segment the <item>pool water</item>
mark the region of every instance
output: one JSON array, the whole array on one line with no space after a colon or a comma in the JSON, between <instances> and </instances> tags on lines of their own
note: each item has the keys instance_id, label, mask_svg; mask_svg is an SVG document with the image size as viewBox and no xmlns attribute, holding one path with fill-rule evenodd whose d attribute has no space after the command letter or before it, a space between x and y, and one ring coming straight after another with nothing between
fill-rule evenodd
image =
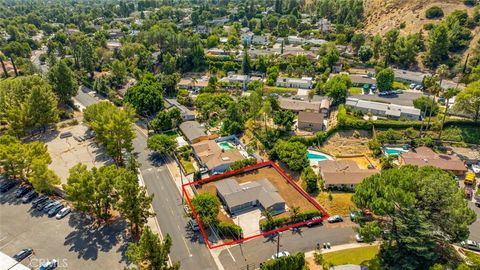
<instances>
[{"instance_id":1,"label":"pool water","mask_svg":"<svg viewBox=\"0 0 480 270\"><path fill-rule=\"evenodd\" d=\"M398 155L402 153L409 152L406 150L404 150L396 148L385 148L384 151L385 154L388 155Z\"/></svg>"},{"instance_id":2,"label":"pool water","mask_svg":"<svg viewBox=\"0 0 480 270\"><path fill-rule=\"evenodd\" d=\"M219 142L218 144L221 149L224 150L228 150L233 149L235 148L233 144L229 142Z\"/></svg>"},{"instance_id":3,"label":"pool water","mask_svg":"<svg viewBox=\"0 0 480 270\"><path fill-rule=\"evenodd\" d=\"M316 161L329 160L329 158L327 156L320 153L314 153L308 152L307 154L307 158L310 160Z\"/></svg>"}]
</instances>

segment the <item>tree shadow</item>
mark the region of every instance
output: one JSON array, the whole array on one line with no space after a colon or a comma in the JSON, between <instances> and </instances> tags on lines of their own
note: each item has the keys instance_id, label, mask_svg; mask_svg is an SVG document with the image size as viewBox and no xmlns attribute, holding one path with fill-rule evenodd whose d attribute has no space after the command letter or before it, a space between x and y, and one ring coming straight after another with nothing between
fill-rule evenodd
<instances>
[{"instance_id":1,"label":"tree shadow","mask_svg":"<svg viewBox=\"0 0 480 270\"><path fill-rule=\"evenodd\" d=\"M0 204L2 204L17 205L22 204L21 197L20 198L16 198L15 194L15 190L16 190L21 186L18 184L9 190L3 193L0 193Z\"/></svg>"},{"instance_id":2,"label":"tree shadow","mask_svg":"<svg viewBox=\"0 0 480 270\"><path fill-rule=\"evenodd\" d=\"M130 237L125 234L127 224L124 220L118 219L110 224L105 224L97 225L92 218L88 215L76 212L73 212L69 217L68 223L74 230L65 237L64 245L70 247L69 250L78 253L78 258L86 260L96 260L98 256L99 251L104 252L108 252L115 246L120 243L123 244L116 250L121 252L121 261L126 261L125 253L130 239Z\"/></svg>"}]
</instances>

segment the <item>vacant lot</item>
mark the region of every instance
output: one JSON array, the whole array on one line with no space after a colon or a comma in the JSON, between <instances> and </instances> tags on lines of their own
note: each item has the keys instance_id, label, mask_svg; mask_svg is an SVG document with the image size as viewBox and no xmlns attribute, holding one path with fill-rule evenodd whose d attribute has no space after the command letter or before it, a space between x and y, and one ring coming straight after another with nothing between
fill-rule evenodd
<instances>
[{"instance_id":1,"label":"vacant lot","mask_svg":"<svg viewBox=\"0 0 480 270\"><path fill-rule=\"evenodd\" d=\"M281 196L285 201L288 208L296 207L300 207L300 211L318 210L310 201L309 201L291 184L273 167L265 167L249 172L233 176L239 183L243 183L255 181L264 178L268 179L276 188ZM196 189L201 193L210 192L208 193L216 194L215 181L214 181L203 184L200 188ZM219 216L220 220L226 221L226 218L221 210ZM290 214L287 212L277 216L280 217L285 215L287 216Z\"/></svg>"},{"instance_id":2,"label":"vacant lot","mask_svg":"<svg viewBox=\"0 0 480 270\"><path fill-rule=\"evenodd\" d=\"M370 154L370 151L368 147L368 142L371 138L368 131L346 131L344 132L338 132L331 136L321 148L320 146L320 151L321 151L334 156L340 156L361 155Z\"/></svg>"},{"instance_id":3,"label":"vacant lot","mask_svg":"<svg viewBox=\"0 0 480 270\"><path fill-rule=\"evenodd\" d=\"M331 193L332 197L331 201L329 197L328 192L321 192L316 198L320 205L327 211L329 215L335 215L348 216L351 210L355 208L354 204L351 200L353 193L349 193L333 192Z\"/></svg>"},{"instance_id":4,"label":"vacant lot","mask_svg":"<svg viewBox=\"0 0 480 270\"><path fill-rule=\"evenodd\" d=\"M50 168L55 171L57 175L61 178L62 183L66 183L66 179L68 178L70 168L79 163L85 164L89 169L95 166L99 167L110 161L109 157L104 152L102 148L92 139L81 142L76 141L73 137L70 137L62 139L58 136L62 133L71 132L75 136L79 136L84 135L88 128L84 125L77 125L64 128L54 132L43 135L38 140L42 141L48 146L48 150L52 158L52 164L50 164Z\"/></svg>"}]
</instances>

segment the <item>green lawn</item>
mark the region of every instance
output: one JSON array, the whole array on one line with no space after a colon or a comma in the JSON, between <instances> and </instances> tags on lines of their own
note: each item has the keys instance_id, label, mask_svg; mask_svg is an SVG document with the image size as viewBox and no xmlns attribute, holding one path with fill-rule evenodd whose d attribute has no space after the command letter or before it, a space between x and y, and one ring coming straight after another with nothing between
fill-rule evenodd
<instances>
[{"instance_id":1,"label":"green lawn","mask_svg":"<svg viewBox=\"0 0 480 270\"><path fill-rule=\"evenodd\" d=\"M363 93L363 89L359 87L352 87L348 90L351 95L361 94Z\"/></svg>"},{"instance_id":2,"label":"green lawn","mask_svg":"<svg viewBox=\"0 0 480 270\"><path fill-rule=\"evenodd\" d=\"M298 89L293 88L289 88L272 86L265 86L264 89L264 94L270 94L274 93L279 94L291 94L293 95L297 93Z\"/></svg>"},{"instance_id":3,"label":"green lawn","mask_svg":"<svg viewBox=\"0 0 480 270\"><path fill-rule=\"evenodd\" d=\"M324 260L333 264L334 265L338 265L351 264L371 266L373 270L378 263L375 258L379 251L379 246L368 246L366 247L356 248L343 250L334 252L331 252L323 254Z\"/></svg>"},{"instance_id":4,"label":"green lawn","mask_svg":"<svg viewBox=\"0 0 480 270\"><path fill-rule=\"evenodd\" d=\"M394 81L392 88L394 89L398 89L407 90L408 88L408 86L406 84L399 82Z\"/></svg>"},{"instance_id":5,"label":"green lawn","mask_svg":"<svg viewBox=\"0 0 480 270\"><path fill-rule=\"evenodd\" d=\"M190 174L195 172L195 169L192 162L190 161L184 160L183 158L179 158L180 161L186 173L186 174Z\"/></svg>"}]
</instances>

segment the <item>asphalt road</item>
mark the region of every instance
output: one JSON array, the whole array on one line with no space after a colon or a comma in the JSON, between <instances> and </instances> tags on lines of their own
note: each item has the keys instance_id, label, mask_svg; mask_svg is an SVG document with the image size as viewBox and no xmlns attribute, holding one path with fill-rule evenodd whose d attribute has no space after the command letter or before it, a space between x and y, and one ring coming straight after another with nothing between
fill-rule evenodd
<instances>
[{"instance_id":1,"label":"asphalt road","mask_svg":"<svg viewBox=\"0 0 480 270\"><path fill-rule=\"evenodd\" d=\"M184 216L183 206L181 200L181 195L174 182L166 166L163 165L161 157L157 159L151 159L151 153L147 148L147 136L136 127L136 137L133 142L134 149L137 160L141 165L140 170L147 189L150 194L154 194L154 198L152 205L163 235L169 234L172 238L173 244L170 255L172 262L180 261L181 269L217 269L216 265L209 251L202 241L202 237L198 234L194 234L186 228L187 220ZM75 98L79 102L85 107L99 101L97 99L87 94L90 90L84 86Z\"/></svg>"},{"instance_id":2,"label":"asphalt road","mask_svg":"<svg viewBox=\"0 0 480 270\"><path fill-rule=\"evenodd\" d=\"M315 249L317 244L330 243L332 246L351 242L355 242L355 233L351 227L327 228L327 226L319 226L312 228L303 228L299 231L294 231L288 230L281 233L280 240L280 251L287 251L292 254L296 252L307 252ZM241 245L234 246L228 249L225 248L220 254L220 260L225 269L248 269L257 269L261 263L271 258L272 255L276 253L277 247L277 236L267 236L253 239Z\"/></svg>"},{"instance_id":3,"label":"asphalt road","mask_svg":"<svg viewBox=\"0 0 480 270\"><path fill-rule=\"evenodd\" d=\"M475 211L477 215L477 218L475 222L469 227L470 231L470 234L469 239L474 240L478 242L480 242L480 207L477 207L474 202L470 201L468 203L469 207Z\"/></svg>"}]
</instances>

